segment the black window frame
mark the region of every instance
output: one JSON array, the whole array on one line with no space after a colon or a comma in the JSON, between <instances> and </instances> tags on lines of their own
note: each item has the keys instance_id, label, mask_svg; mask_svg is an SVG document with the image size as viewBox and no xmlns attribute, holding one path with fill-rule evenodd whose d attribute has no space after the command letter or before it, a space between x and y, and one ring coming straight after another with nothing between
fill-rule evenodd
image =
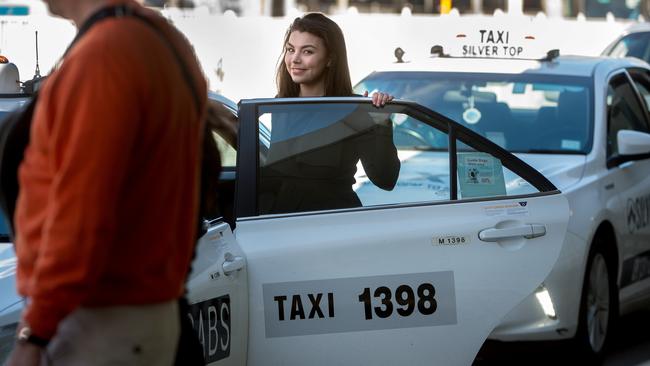
<instances>
[{"instance_id":1,"label":"black window frame","mask_svg":"<svg viewBox=\"0 0 650 366\"><path fill-rule=\"evenodd\" d=\"M274 98L243 100L239 102L239 109L240 129L239 133L237 162L236 217L245 219L258 217L257 203L259 155L258 136L259 130L258 113L260 106L290 104L372 104L370 98L354 97L323 97L321 98ZM523 196L534 196L559 193L558 189L545 177L535 169L506 150L471 130L436 112L416 103L402 100L395 100L383 108L402 108L399 113L405 113L423 122L448 134L449 141L450 177L450 200L443 203L458 201L457 182L457 140L480 152L486 152L501 160L503 166L527 181L540 192ZM463 202L479 200L484 201L504 199L504 196L473 199L462 199ZM412 204L407 206L415 206L440 204L440 202L432 201ZM384 208L388 206L374 206L345 210L366 210L376 208ZM298 212L287 215L297 215L314 214ZM506 196L511 199L518 196ZM403 207L403 205L394 205L394 207ZM286 215L275 215L275 217Z\"/></svg>"},{"instance_id":2,"label":"black window frame","mask_svg":"<svg viewBox=\"0 0 650 366\"><path fill-rule=\"evenodd\" d=\"M610 76L607 81L607 91L614 84L622 84L627 83L635 95L635 99L634 99L639 106L643 115L643 123L647 130L645 131L640 131L637 129L632 129L635 131L650 133L650 114L648 110L646 102L639 92L634 79L630 73L630 69L626 69L615 73ZM625 156L620 156L617 151L614 155L609 151L610 133L610 115L609 106L606 104L606 131L605 135L606 151L606 165L607 169L611 169L617 167L626 162L631 161L642 160L650 158L650 154L645 154Z\"/></svg>"}]
</instances>

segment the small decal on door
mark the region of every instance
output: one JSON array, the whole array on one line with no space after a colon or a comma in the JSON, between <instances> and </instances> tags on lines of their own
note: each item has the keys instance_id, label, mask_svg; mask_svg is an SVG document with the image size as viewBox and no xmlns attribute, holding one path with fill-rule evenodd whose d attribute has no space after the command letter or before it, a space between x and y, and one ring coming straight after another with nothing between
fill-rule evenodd
<instances>
[{"instance_id":1,"label":"small decal on door","mask_svg":"<svg viewBox=\"0 0 650 366\"><path fill-rule=\"evenodd\" d=\"M265 326L266 338L375 330L433 326L457 324L457 316L454 277L452 270L438 272L308 281L273 283L263 284Z\"/></svg>"},{"instance_id":2,"label":"small decal on door","mask_svg":"<svg viewBox=\"0 0 650 366\"><path fill-rule=\"evenodd\" d=\"M515 202L506 203L500 204L495 204L489 205L484 207L484 212L486 216L529 216L528 201L517 201Z\"/></svg>"},{"instance_id":3,"label":"small decal on door","mask_svg":"<svg viewBox=\"0 0 650 366\"><path fill-rule=\"evenodd\" d=\"M451 246L469 244L471 241L471 236L465 235L448 235L450 236L432 237L432 244L435 246Z\"/></svg>"}]
</instances>

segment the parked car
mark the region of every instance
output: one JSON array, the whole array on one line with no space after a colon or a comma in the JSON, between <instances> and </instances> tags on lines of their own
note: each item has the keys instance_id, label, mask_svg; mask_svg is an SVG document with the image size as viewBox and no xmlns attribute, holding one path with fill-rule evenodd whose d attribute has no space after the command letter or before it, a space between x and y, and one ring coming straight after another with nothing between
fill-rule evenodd
<instances>
[{"instance_id":1,"label":"parked car","mask_svg":"<svg viewBox=\"0 0 650 366\"><path fill-rule=\"evenodd\" d=\"M16 327L24 302L16 293L15 280L16 259L9 233L9 227L5 217L0 213L0 364L3 364L11 349L15 337ZM20 81L19 69L4 56L0 56L0 121L9 112L21 106L29 100L30 95L24 92L24 88Z\"/></svg>"},{"instance_id":2,"label":"parked car","mask_svg":"<svg viewBox=\"0 0 650 366\"><path fill-rule=\"evenodd\" d=\"M448 56L442 47L434 47L431 58L391 64L368 75L356 86L355 91L380 90L427 106L501 146L538 170L567 196L571 212L567 234L563 242L561 254L552 271L534 291L504 317L490 335L491 340L508 342L515 341L573 340L577 351L589 358L600 358L611 338L611 329L618 316L650 304L650 239L649 215L650 189L650 66L644 62L629 58L561 56L556 50L535 58L515 59L501 50L528 48L534 37L509 33L510 40L480 39L481 35L468 32L457 37L461 49L475 51ZM408 128L395 136L409 135L423 146L440 146L437 137L404 124ZM495 55L486 55L486 51L495 51Z\"/></svg>"},{"instance_id":3,"label":"parked car","mask_svg":"<svg viewBox=\"0 0 650 366\"><path fill-rule=\"evenodd\" d=\"M650 63L650 25L647 23L637 23L630 27L604 50L602 54L607 56L618 57L635 57Z\"/></svg>"}]
</instances>

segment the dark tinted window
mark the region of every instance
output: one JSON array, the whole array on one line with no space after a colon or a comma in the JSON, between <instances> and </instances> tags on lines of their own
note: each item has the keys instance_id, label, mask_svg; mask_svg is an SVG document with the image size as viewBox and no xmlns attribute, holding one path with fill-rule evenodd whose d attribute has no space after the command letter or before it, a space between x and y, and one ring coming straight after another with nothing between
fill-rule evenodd
<instances>
[{"instance_id":1,"label":"dark tinted window","mask_svg":"<svg viewBox=\"0 0 650 366\"><path fill-rule=\"evenodd\" d=\"M587 17L604 17L610 12L617 18L637 19L640 13L640 7L641 1L636 2L627 0L585 0L584 4L585 10L584 12Z\"/></svg>"},{"instance_id":2,"label":"dark tinted window","mask_svg":"<svg viewBox=\"0 0 650 366\"><path fill-rule=\"evenodd\" d=\"M432 118L403 105L391 104L379 109L369 104L344 103L314 104L303 103L298 105L286 104L265 105L258 108L260 125L270 132L270 146L267 152L261 153L259 161L258 208L257 214L275 214L451 200L537 193L538 189L510 170L500 159L481 148L472 148L460 140L456 140L457 156L450 152L447 121L439 117ZM450 162L456 158L457 177L450 176ZM452 192L457 187L457 198Z\"/></svg>"},{"instance_id":3,"label":"dark tinted window","mask_svg":"<svg viewBox=\"0 0 650 366\"><path fill-rule=\"evenodd\" d=\"M608 120L608 131L607 152L609 156L618 154L617 137L618 131L623 130L632 130L644 132L648 132L647 127L644 110L639 101L636 93L625 75L621 74L613 79L608 86L607 102Z\"/></svg>"}]
</instances>

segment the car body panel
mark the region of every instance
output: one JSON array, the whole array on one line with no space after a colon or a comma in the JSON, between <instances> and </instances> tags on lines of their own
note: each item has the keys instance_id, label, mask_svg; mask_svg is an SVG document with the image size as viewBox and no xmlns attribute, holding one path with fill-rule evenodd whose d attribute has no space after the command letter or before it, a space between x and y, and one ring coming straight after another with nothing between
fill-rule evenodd
<instances>
[{"instance_id":1,"label":"car body panel","mask_svg":"<svg viewBox=\"0 0 650 366\"><path fill-rule=\"evenodd\" d=\"M484 216L481 208L504 202L499 201L389 209L314 216L301 216L262 220L243 221L238 223L237 240L246 252L249 265L250 301L250 318L249 365L329 365L333 357L342 364L370 363L380 365L393 365L397 363L463 365L470 364L488 334L509 309L526 297L529 291L537 287L547 273L546 266L554 262L563 237L562 222L566 217L558 217L553 205L561 212L564 203L561 197L526 200L534 216L525 219L546 223L550 233L552 225L557 225L557 231L538 243L535 238L527 243L512 243L515 247L509 248L508 244L484 243L476 238L478 232L468 227L495 227L501 220ZM266 328L265 297L282 293L264 294L264 285L307 280L316 283L320 293L331 292L338 296L340 281L357 284L356 279L363 278L367 286L374 282L366 276L395 276L407 284L411 274L425 273L436 280L435 273L453 271L457 320L451 324L436 326L405 326L401 329L375 329L355 331L351 325L350 331L270 338ZM432 243L433 237L448 234L472 236L472 243L463 247L439 247ZM520 263L529 261L523 258L536 258L529 266L521 267ZM344 304L357 304L361 313L361 305L355 297ZM390 226L377 226L380 222L391 222ZM358 294L362 294L363 286L359 284ZM294 293L302 293L298 284ZM377 347L387 344L391 347Z\"/></svg>"},{"instance_id":2,"label":"car body panel","mask_svg":"<svg viewBox=\"0 0 650 366\"><path fill-rule=\"evenodd\" d=\"M408 204L392 203L354 209L268 215L239 215L234 237L246 256L249 285L249 365L269 365L330 364L333 356L338 363L392 365L396 363L420 364L425 363L456 365L470 364L485 338L507 312L537 287L548 273L546 267L556 261L565 235L564 224L568 218L568 207L562 195L529 194L502 198L494 197L455 201L430 199ZM363 289L385 287L394 290L402 283L416 288L423 280L436 284L439 305L444 307L431 318L414 319L393 314L381 319L364 317ZM261 105L300 103L292 100L240 101L240 135L238 163L257 159L257 114L241 111L253 111ZM548 233L541 238L485 243L477 237L484 228L516 226L525 222L544 222ZM527 208L522 216L493 216L486 214L491 208L509 204ZM238 169L238 198L254 195L255 182L241 178L253 173ZM436 237L449 235L468 238L467 245L447 246L436 244ZM400 157L408 175L410 155ZM422 153L421 158L436 161L435 153ZM371 302L374 309L381 309L380 296ZM363 202L363 179L356 189ZM376 347L386 343L392 347ZM444 175L444 163L439 172Z\"/></svg>"}]
</instances>

